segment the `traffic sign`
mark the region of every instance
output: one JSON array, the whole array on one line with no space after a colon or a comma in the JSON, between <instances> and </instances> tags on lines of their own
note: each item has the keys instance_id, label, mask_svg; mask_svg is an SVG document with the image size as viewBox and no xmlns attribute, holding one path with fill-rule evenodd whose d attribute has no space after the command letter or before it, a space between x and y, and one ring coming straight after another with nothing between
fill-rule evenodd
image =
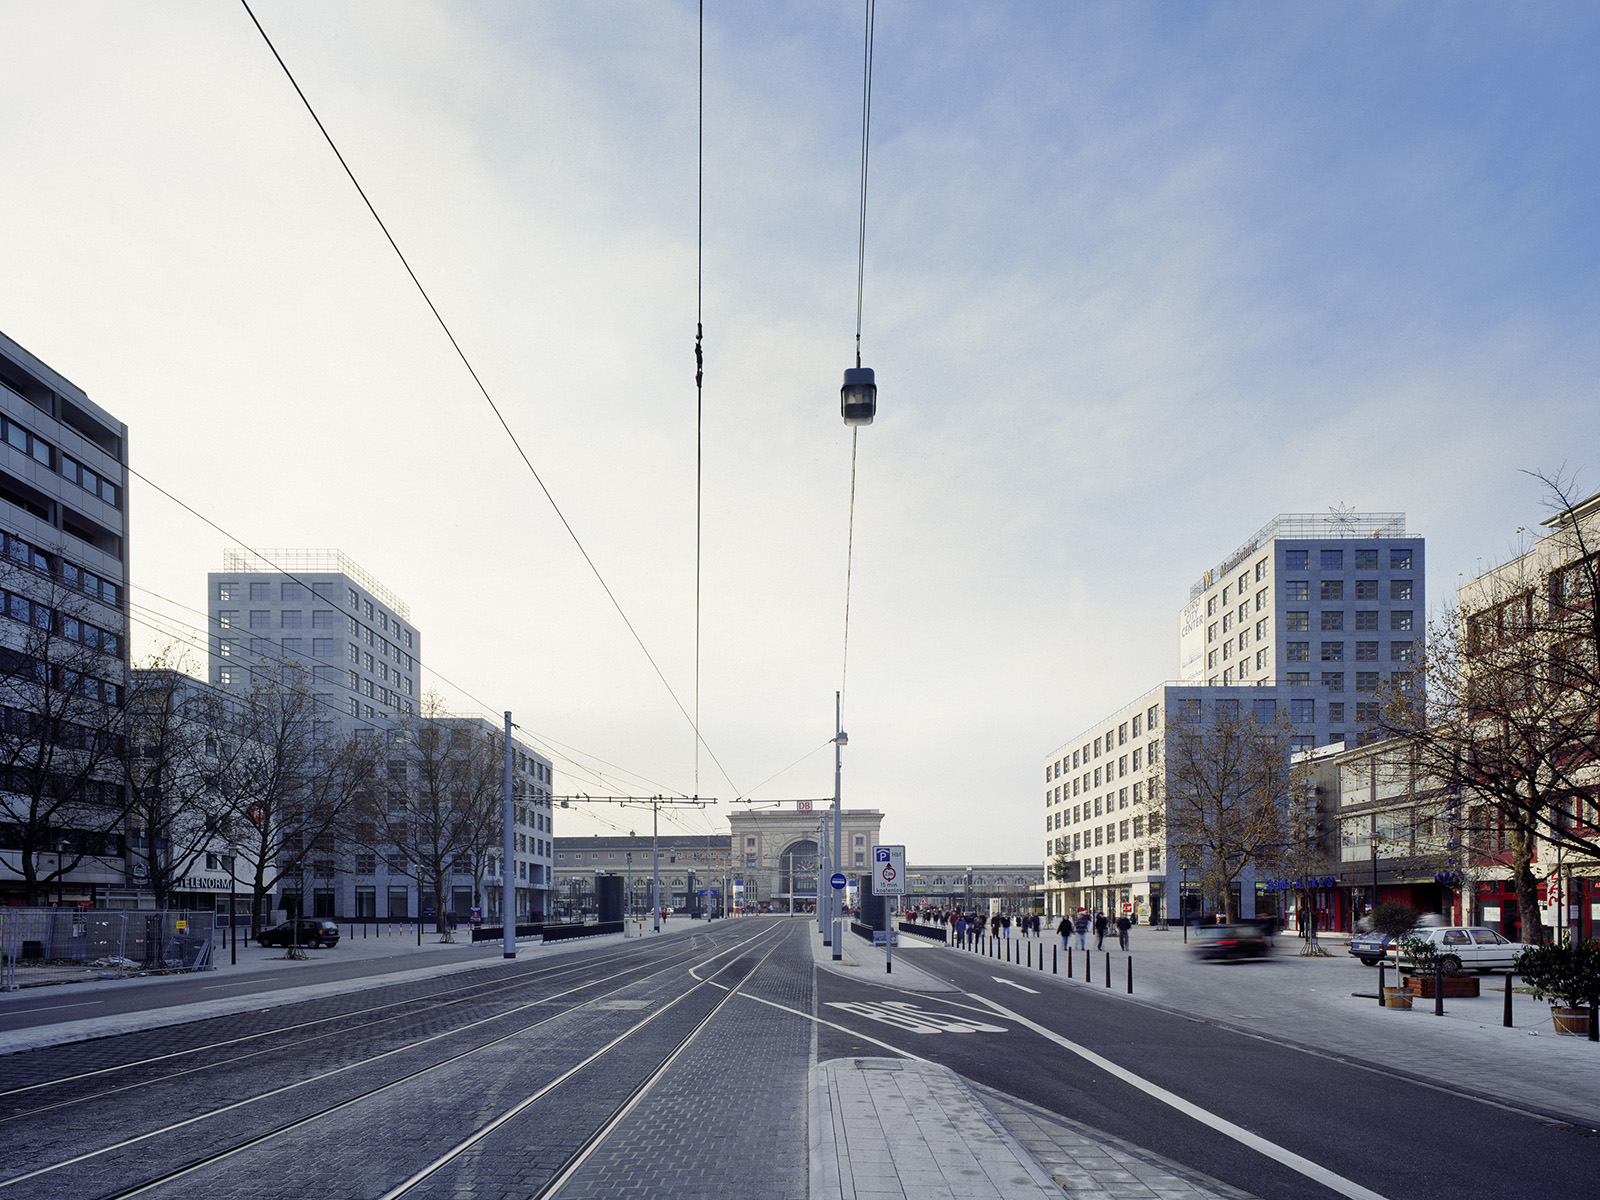
<instances>
[{"instance_id":1,"label":"traffic sign","mask_svg":"<svg viewBox=\"0 0 1600 1200\"><path fill-rule=\"evenodd\" d=\"M843 890L847 885L847 877L842 873L834 873L829 880L831 887L836 890Z\"/></svg>"},{"instance_id":2,"label":"traffic sign","mask_svg":"<svg viewBox=\"0 0 1600 1200\"><path fill-rule=\"evenodd\" d=\"M873 890L875 895L904 895L905 859L905 847L901 845L890 846L880 845L874 848L875 877Z\"/></svg>"}]
</instances>

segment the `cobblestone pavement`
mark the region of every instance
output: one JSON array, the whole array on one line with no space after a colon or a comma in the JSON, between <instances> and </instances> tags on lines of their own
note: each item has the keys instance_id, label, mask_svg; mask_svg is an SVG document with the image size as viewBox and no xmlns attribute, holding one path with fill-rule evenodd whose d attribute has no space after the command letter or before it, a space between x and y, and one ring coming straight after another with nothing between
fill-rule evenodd
<instances>
[{"instance_id":1,"label":"cobblestone pavement","mask_svg":"<svg viewBox=\"0 0 1600 1200\"><path fill-rule=\"evenodd\" d=\"M808 1012L811 974L798 922L742 921L550 968L514 967L419 983L8 1057L6 1083L14 1087L98 1070L101 1074L0 1096L9 1136L0 1183L10 1195L80 1199L109 1195L187 1163L201 1164L160 1189L168 1197L374 1197L458 1147L463 1138L545 1090L545 1095L414 1189L412 1196L531 1196L562 1167L759 963L754 986ZM805 1191L803 1079L810 1045L809 1023L735 994L571 1182L571 1194L792 1197ZM232 1145L230 1157L205 1162Z\"/></svg>"}]
</instances>

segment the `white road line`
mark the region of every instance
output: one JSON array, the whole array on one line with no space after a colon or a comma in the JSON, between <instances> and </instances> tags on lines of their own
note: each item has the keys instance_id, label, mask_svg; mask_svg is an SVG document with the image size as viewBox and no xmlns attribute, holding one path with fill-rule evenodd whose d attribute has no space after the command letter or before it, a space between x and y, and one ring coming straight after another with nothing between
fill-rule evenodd
<instances>
[{"instance_id":1,"label":"white road line","mask_svg":"<svg viewBox=\"0 0 1600 1200\"><path fill-rule=\"evenodd\" d=\"M57 1011L63 1009L87 1006L106 1003L102 999L91 1002L80 1002L71 1004L55 1005L23 1009L16 1009L0 1008L0 1019L8 1015L39 1012Z\"/></svg>"},{"instance_id":2,"label":"white road line","mask_svg":"<svg viewBox=\"0 0 1600 1200\"><path fill-rule=\"evenodd\" d=\"M1041 994L1038 990L1026 987L1011 980L1000 976L991 976L995 981L1028 993L1035 995Z\"/></svg>"},{"instance_id":3,"label":"white road line","mask_svg":"<svg viewBox=\"0 0 1600 1200\"><path fill-rule=\"evenodd\" d=\"M1051 1030L983 996L973 995L977 1000L1126 1083L1199 1122L1310 1179L1352 1200L1387 1200L1383 1196L1219 1116L1153 1083L1100 1055L1063 1037Z\"/></svg>"}]
</instances>

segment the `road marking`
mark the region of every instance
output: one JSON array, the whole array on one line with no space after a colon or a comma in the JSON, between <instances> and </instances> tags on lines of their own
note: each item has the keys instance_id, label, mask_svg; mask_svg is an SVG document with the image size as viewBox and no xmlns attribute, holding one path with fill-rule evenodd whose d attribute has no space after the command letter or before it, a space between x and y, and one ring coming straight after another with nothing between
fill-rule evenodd
<instances>
[{"instance_id":1,"label":"road marking","mask_svg":"<svg viewBox=\"0 0 1600 1200\"><path fill-rule=\"evenodd\" d=\"M1381 1195L1219 1116L1151 1082L1091 1050L1079 1045L983 996L974 996L987 1006L1159 1101L1304 1176L1352 1200L1387 1200Z\"/></svg>"},{"instance_id":2,"label":"road marking","mask_svg":"<svg viewBox=\"0 0 1600 1200\"><path fill-rule=\"evenodd\" d=\"M1003 977L997 976L991 976L995 981L1034 995L1041 994L1035 989L1029 988Z\"/></svg>"},{"instance_id":3,"label":"road marking","mask_svg":"<svg viewBox=\"0 0 1600 1200\"><path fill-rule=\"evenodd\" d=\"M926 1034L949 1033L1006 1033L1006 1028L966 1018L924 1010L909 1002L895 1001L878 1002L829 1002L827 1006L913 1032Z\"/></svg>"},{"instance_id":4,"label":"road marking","mask_svg":"<svg viewBox=\"0 0 1600 1200\"><path fill-rule=\"evenodd\" d=\"M102 1004L106 1001L99 1000L91 1002L81 1002L70 1004L56 1005L24 1009L18 1009L0 1008L0 1017L8 1015L26 1013L54 1011L62 1009L88 1006L96 1004Z\"/></svg>"},{"instance_id":5,"label":"road marking","mask_svg":"<svg viewBox=\"0 0 1600 1200\"><path fill-rule=\"evenodd\" d=\"M208 985L200 990L218 990L223 988L241 986L253 986L259 982L258 980L242 980L216 985Z\"/></svg>"}]
</instances>

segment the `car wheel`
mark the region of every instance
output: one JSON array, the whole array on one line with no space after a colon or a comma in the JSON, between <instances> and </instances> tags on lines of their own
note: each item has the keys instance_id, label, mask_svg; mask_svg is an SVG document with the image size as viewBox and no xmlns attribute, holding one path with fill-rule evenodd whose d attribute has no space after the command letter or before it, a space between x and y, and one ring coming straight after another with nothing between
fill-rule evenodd
<instances>
[{"instance_id":1,"label":"car wheel","mask_svg":"<svg viewBox=\"0 0 1600 1200\"><path fill-rule=\"evenodd\" d=\"M1453 973L1459 971L1462 965L1460 958L1455 955L1447 955L1442 957L1441 963L1445 971Z\"/></svg>"},{"instance_id":2,"label":"car wheel","mask_svg":"<svg viewBox=\"0 0 1600 1200\"><path fill-rule=\"evenodd\" d=\"M1491 967L1479 967L1475 969L1478 975L1487 975L1493 972Z\"/></svg>"},{"instance_id":3,"label":"car wheel","mask_svg":"<svg viewBox=\"0 0 1600 1200\"><path fill-rule=\"evenodd\" d=\"M1379 958L1369 957L1364 957L1359 960L1367 967L1373 967L1377 966L1380 960Z\"/></svg>"}]
</instances>

